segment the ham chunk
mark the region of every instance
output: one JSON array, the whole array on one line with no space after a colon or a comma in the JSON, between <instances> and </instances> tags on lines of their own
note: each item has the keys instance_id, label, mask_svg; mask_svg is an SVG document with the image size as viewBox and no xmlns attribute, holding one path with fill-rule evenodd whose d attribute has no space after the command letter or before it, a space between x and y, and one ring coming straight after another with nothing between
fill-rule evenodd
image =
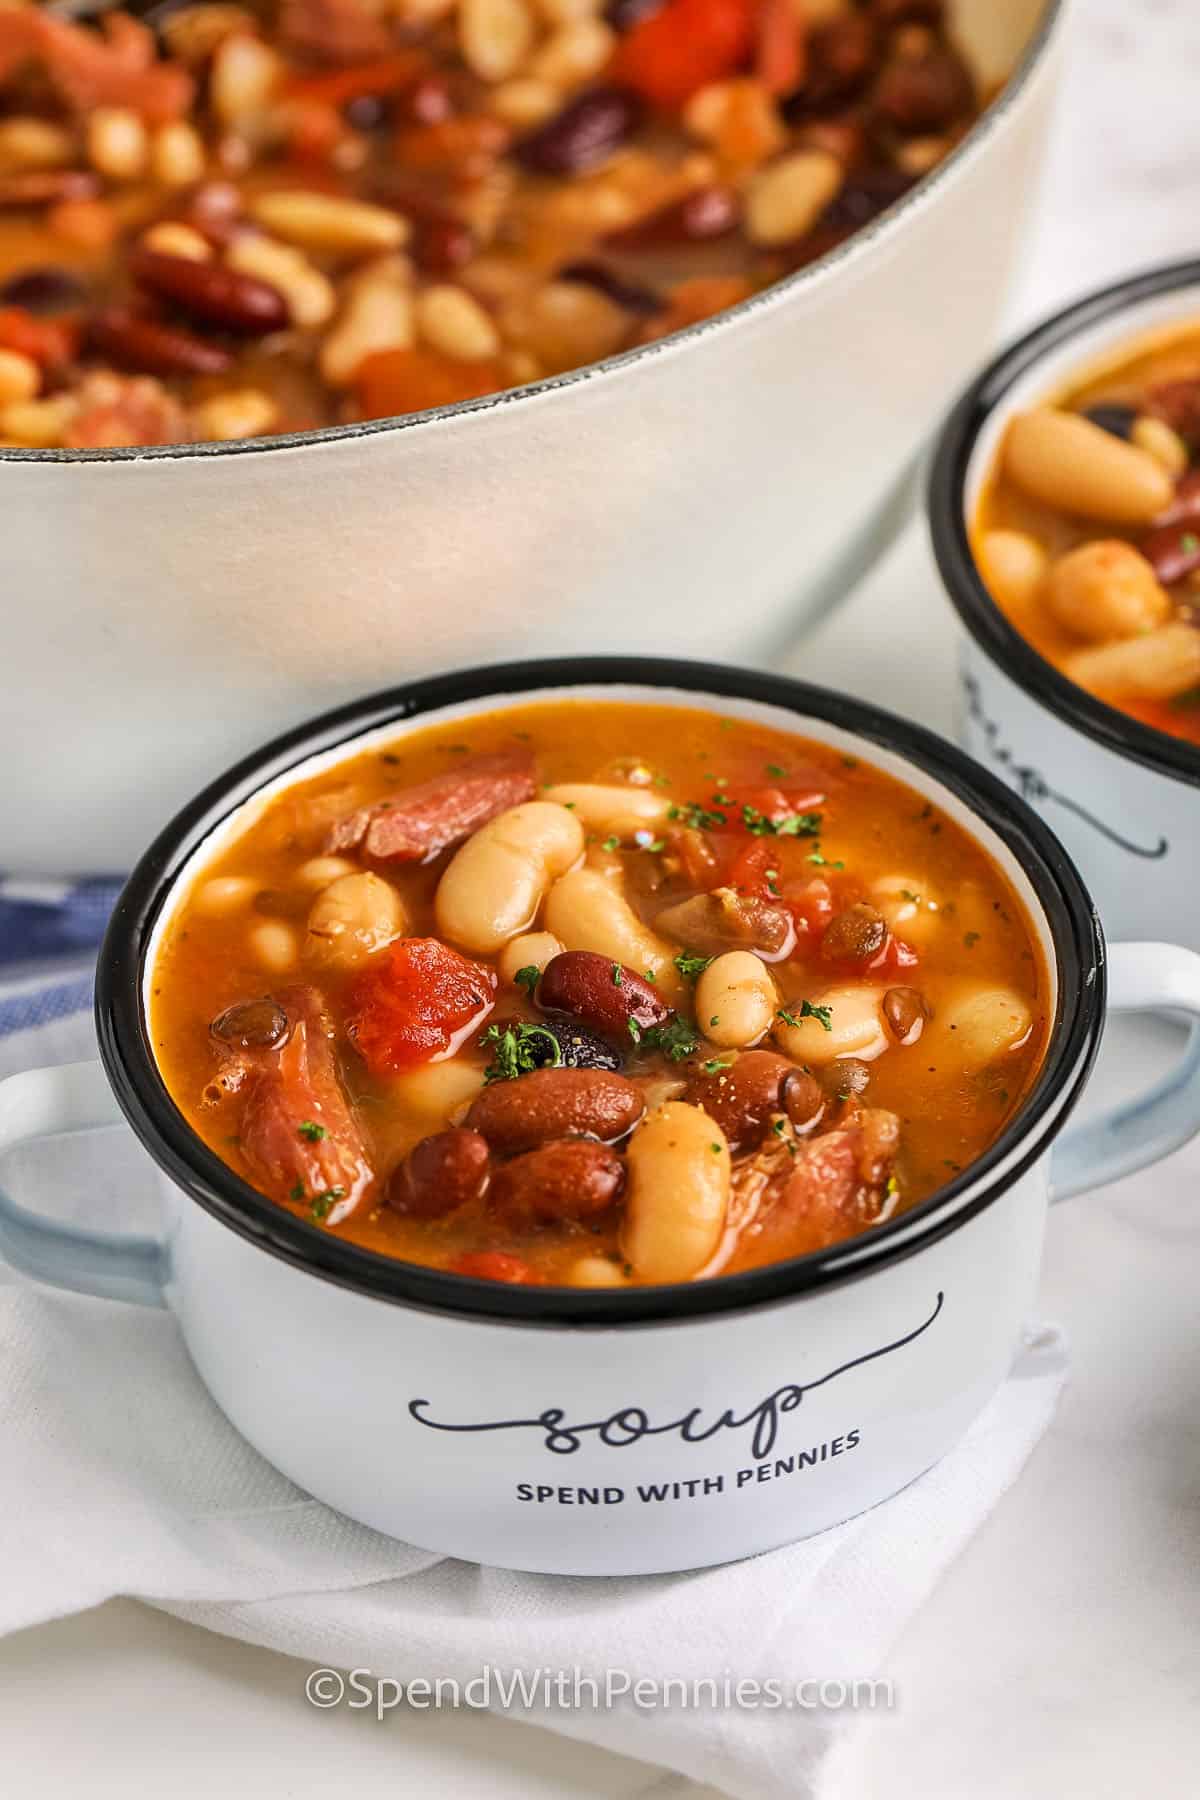
<instances>
[{"instance_id":1,"label":"ham chunk","mask_svg":"<svg viewBox=\"0 0 1200 1800\"><path fill-rule=\"evenodd\" d=\"M361 848L369 858L379 861L405 863L430 861L442 852L457 845L498 814L535 797L534 762L530 753L505 752L480 756L432 779L396 793L395 797L358 810L334 825L325 847L334 854Z\"/></svg>"},{"instance_id":2,"label":"ham chunk","mask_svg":"<svg viewBox=\"0 0 1200 1800\"><path fill-rule=\"evenodd\" d=\"M889 1184L901 1133L898 1116L882 1109L861 1109L849 1122L802 1142L794 1154L781 1155L777 1145L769 1148L771 1167L758 1200L757 1217L752 1228L756 1263L820 1250L855 1235L880 1220L887 1208ZM747 1184L754 1179L753 1160L743 1166L742 1181Z\"/></svg>"},{"instance_id":3,"label":"ham chunk","mask_svg":"<svg viewBox=\"0 0 1200 1800\"><path fill-rule=\"evenodd\" d=\"M340 1081L332 1039L332 1026L317 990L309 986L283 989L274 1000L287 1016L288 1034L275 1048L238 1051L244 1074L238 1090L243 1095L239 1133L241 1148L256 1181L273 1198L307 1203L314 1218L332 1226L344 1221L357 1209L373 1184L374 1174L361 1128Z\"/></svg>"}]
</instances>

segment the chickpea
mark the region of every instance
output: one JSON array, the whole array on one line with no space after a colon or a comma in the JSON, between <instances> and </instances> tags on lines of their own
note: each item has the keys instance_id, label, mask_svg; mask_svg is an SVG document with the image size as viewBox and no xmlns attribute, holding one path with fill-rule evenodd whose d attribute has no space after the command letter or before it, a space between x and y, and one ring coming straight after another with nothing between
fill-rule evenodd
<instances>
[{"instance_id":1,"label":"chickpea","mask_svg":"<svg viewBox=\"0 0 1200 1800\"><path fill-rule=\"evenodd\" d=\"M497 965L500 979L509 986L516 986L517 972L530 967L536 968L540 976L549 962L565 948L556 936L548 932L534 932L522 935L510 941L501 952Z\"/></svg>"},{"instance_id":2,"label":"chickpea","mask_svg":"<svg viewBox=\"0 0 1200 1800\"><path fill-rule=\"evenodd\" d=\"M922 1041L922 1052L933 1062L940 1054L950 1057L967 1072L976 1071L1026 1043L1033 1026L1032 1012L1026 1000L1012 990L965 983L957 993L941 1001L932 1021L926 1026Z\"/></svg>"},{"instance_id":3,"label":"chickpea","mask_svg":"<svg viewBox=\"0 0 1200 1800\"><path fill-rule=\"evenodd\" d=\"M336 878L316 896L309 913L305 952L311 959L327 967L344 970L354 969L404 931L406 923L403 905L397 892L384 880L372 872L357 872Z\"/></svg>"},{"instance_id":4,"label":"chickpea","mask_svg":"<svg viewBox=\"0 0 1200 1800\"><path fill-rule=\"evenodd\" d=\"M577 863L584 849L584 830L578 819L564 808L542 801L531 801L505 811L485 825L457 851L442 876L434 900L439 933L472 952L492 955L531 926L548 887Z\"/></svg>"},{"instance_id":5,"label":"chickpea","mask_svg":"<svg viewBox=\"0 0 1200 1800\"><path fill-rule=\"evenodd\" d=\"M591 950L642 973L651 972L657 989L668 1001L678 998L683 986L675 966L673 949L638 918L615 882L591 868L580 868L559 879L549 893L545 915L546 926L570 950Z\"/></svg>"},{"instance_id":6,"label":"chickpea","mask_svg":"<svg viewBox=\"0 0 1200 1800\"><path fill-rule=\"evenodd\" d=\"M348 859L334 855L322 855L308 859L296 872L296 879L303 886L316 890L324 888L340 878L357 872L357 865Z\"/></svg>"},{"instance_id":7,"label":"chickpea","mask_svg":"<svg viewBox=\"0 0 1200 1800\"><path fill-rule=\"evenodd\" d=\"M1102 643L1141 635L1166 621L1171 612L1171 599L1159 582L1149 561L1129 544L1116 538L1086 542L1059 558L1051 568L1046 589L1046 605L1059 624L1078 637Z\"/></svg>"},{"instance_id":8,"label":"chickpea","mask_svg":"<svg viewBox=\"0 0 1200 1800\"><path fill-rule=\"evenodd\" d=\"M1200 684L1200 630L1182 621L1168 624L1141 636L1078 652L1063 663L1064 672L1083 687L1100 696L1161 700L1172 698Z\"/></svg>"},{"instance_id":9,"label":"chickpea","mask_svg":"<svg viewBox=\"0 0 1200 1800\"><path fill-rule=\"evenodd\" d=\"M593 1255L581 1257L566 1271L565 1279L568 1285L591 1288L627 1286L627 1278L619 1265L606 1256Z\"/></svg>"},{"instance_id":10,"label":"chickpea","mask_svg":"<svg viewBox=\"0 0 1200 1800\"><path fill-rule=\"evenodd\" d=\"M1175 488L1164 467L1147 452L1122 441L1079 414L1042 407L1015 417L1009 427L1003 454L1006 472L1022 491L1049 506L1077 516L1131 525L1147 523L1168 506Z\"/></svg>"},{"instance_id":11,"label":"chickpea","mask_svg":"<svg viewBox=\"0 0 1200 1800\"><path fill-rule=\"evenodd\" d=\"M266 920L254 926L250 933L249 941L252 954L264 969L275 975L281 975L293 969L299 954L299 944L296 933L285 922L274 920Z\"/></svg>"},{"instance_id":12,"label":"chickpea","mask_svg":"<svg viewBox=\"0 0 1200 1800\"><path fill-rule=\"evenodd\" d=\"M204 883L197 893L194 903L198 911L211 917L225 916L241 908L249 905L258 889L258 884L252 879L247 877L225 876L212 878Z\"/></svg>"},{"instance_id":13,"label":"chickpea","mask_svg":"<svg viewBox=\"0 0 1200 1800\"><path fill-rule=\"evenodd\" d=\"M980 571L991 594L1006 611L1018 614L1028 609L1040 592L1049 563L1047 552L1038 541L1024 532L998 529L986 532L979 542L978 556Z\"/></svg>"},{"instance_id":14,"label":"chickpea","mask_svg":"<svg viewBox=\"0 0 1200 1800\"><path fill-rule=\"evenodd\" d=\"M700 975L696 988L696 1015L701 1031L714 1043L723 1048L746 1048L759 1042L770 1030L778 1005L778 996L774 981L762 960L750 951L731 951L717 957Z\"/></svg>"},{"instance_id":15,"label":"chickpea","mask_svg":"<svg viewBox=\"0 0 1200 1800\"><path fill-rule=\"evenodd\" d=\"M787 1055L799 1063L820 1066L843 1057L854 1057L863 1062L874 1060L889 1046L882 1013L883 988L850 985L828 989L812 1002L813 1013L802 1016L798 1004L783 1007L789 1018L777 1015L773 1030L774 1040Z\"/></svg>"},{"instance_id":16,"label":"chickpea","mask_svg":"<svg viewBox=\"0 0 1200 1800\"><path fill-rule=\"evenodd\" d=\"M621 1251L638 1277L655 1283L688 1280L697 1274L717 1251L725 1228L731 1186L731 1163L728 1143L718 1124L702 1109L681 1101L669 1101L647 1116L631 1137L626 1157L627 1182Z\"/></svg>"},{"instance_id":17,"label":"chickpea","mask_svg":"<svg viewBox=\"0 0 1200 1800\"><path fill-rule=\"evenodd\" d=\"M654 828L666 818L671 803L661 795L641 787L614 784L580 783L555 785L546 790L544 797L548 800L568 807L576 813L587 830L604 832L624 838L633 836L638 830Z\"/></svg>"}]
</instances>

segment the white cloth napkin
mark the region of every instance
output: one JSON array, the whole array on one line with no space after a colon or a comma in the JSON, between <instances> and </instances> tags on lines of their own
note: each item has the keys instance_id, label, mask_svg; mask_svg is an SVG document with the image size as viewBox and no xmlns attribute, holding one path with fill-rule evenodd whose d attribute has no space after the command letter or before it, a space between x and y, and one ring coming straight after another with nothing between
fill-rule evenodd
<instances>
[{"instance_id":1,"label":"white cloth napkin","mask_svg":"<svg viewBox=\"0 0 1200 1800\"><path fill-rule=\"evenodd\" d=\"M1067 1367L1060 1333L1031 1329L1010 1378L960 1446L935 1469L889 1503L825 1535L738 1565L678 1576L580 1580L512 1574L437 1557L359 1527L299 1492L240 1439L207 1396L166 1313L50 1292L0 1269L0 1633L87 1608L117 1594L136 1597L205 1626L335 1669L370 1671L359 1684L441 1677L467 1684L488 1666L503 1675L567 1672L597 1679L715 1679L858 1682L878 1676L890 1647L943 1571L1016 1476L1051 1419ZM830 1747L855 1714L843 1708L616 1705L594 1708L581 1682L582 1706L510 1705L510 1714L760 1800L815 1794ZM16 1199L57 1215L138 1226L154 1203L149 1162L124 1131L29 1147L9 1157L3 1178ZM91 1053L91 1024L79 1014L0 1038L0 1073Z\"/></svg>"}]
</instances>

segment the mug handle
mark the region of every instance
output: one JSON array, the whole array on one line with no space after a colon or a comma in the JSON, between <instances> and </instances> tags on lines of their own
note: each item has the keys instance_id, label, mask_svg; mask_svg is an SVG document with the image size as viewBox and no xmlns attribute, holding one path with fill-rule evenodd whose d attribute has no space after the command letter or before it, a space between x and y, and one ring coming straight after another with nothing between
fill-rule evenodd
<instances>
[{"instance_id":1,"label":"mug handle","mask_svg":"<svg viewBox=\"0 0 1200 1800\"><path fill-rule=\"evenodd\" d=\"M1108 1012L1151 1012L1180 1016L1191 1021L1186 1048L1175 1067L1138 1097L1064 1133L1052 1151L1049 1176L1051 1201L1058 1201L1109 1184L1158 1161L1187 1142L1200 1130L1200 954L1170 944L1129 942L1108 946Z\"/></svg>"},{"instance_id":2,"label":"mug handle","mask_svg":"<svg viewBox=\"0 0 1200 1800\"><path fill-rule=\"evenodd\" d=\"M154 1306L165 1306L166 1255L163 1241L131 1234L101 1233L44 1219L14 1202L0 1188L0 1251L11 1265L42 1282L84 1294ZM120 1123L121 1115L99 1062L76 1063L18 1073L0 1082L0 1154L27 1141Z\"/></svg>"}]
</instances>

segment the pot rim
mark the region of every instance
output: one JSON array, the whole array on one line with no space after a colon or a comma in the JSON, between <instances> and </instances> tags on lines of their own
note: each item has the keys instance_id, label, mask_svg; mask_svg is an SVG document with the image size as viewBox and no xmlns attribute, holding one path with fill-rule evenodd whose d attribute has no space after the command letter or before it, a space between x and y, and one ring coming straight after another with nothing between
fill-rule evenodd
<instances>
[{"instance_id":1,"label":"pot rim","mask_svg":"<svg viewBox=\"0 0 1200 1800\"><path fill-rule=\"evenodd\" d=\"M116 905L97 964L95 1011L101 1059L119 1105L142 1144L174 1183L222 1224L299 1269L375 1298L433 1311L525 1324L603 1327L658 1324L752 1307L826 1289L901 1260L958 1228L1007 1191L1044 1151L1064 1122L1089 1075L1104 1024L1104 943L1093 904L1065 849L1025 803L957 748L919 726L865 703L784 677L696 662L608 656L499 664L415 680L341 707L274 740L210 784L161 832L134 869ZM703 699L719 696L765 703L800 715L805 729L825 724L854 733L938 781L1001 839L1023 867L1046 919L1057 965L1059 1004L1039 1075L1020 1109L994 1144L941 1190L894 1220L834 1247L757 1269L698 1282L601 1290L510 1286L441 1271L362 1249L292 1215L252 1188L200 1140L170 1097L154 1057L144 1005L145 968L155 924L190 856L219 824L260 789L314 755L346 747L372 729L417 718L449 705L607 685L669 689Z\"/></svg>"},{"instance_id":2,"label":"pot rim","mask_svg":"<svg viewBox=\"0 0 1200 1800\"><path fill-rule=\"evenodd\" d=\"M964 496L976 443L998 407L1037 364L1083 334L1143 302L1192 286L1200 288L1200 259L1193 258L1149 268L1094 291L1042 320L985 366L956 400L937 437L927 480L926 509L934 554L944 587L960 619L978 646L1010 679L1055 716L1110 751L1176 781L1200 787L1200 749L1145 724L1104 703L1068 679L1026 641L989 594L972 554Z\"/></svg>"},{"instance_id":3,"label":"pot rim","mask_svg":"<svg viewBox=\"0 0 1200 1800\"><path fill-rule=\"evenodd\" d=\"M1040 66L1064 19L1068 0L1045 0L1039 21L999 92L948 156L868 225L816 261L716 315L662 338L552 377L487 396L415 413L257 439L85 450L0 447L0 461L74 466L84 464L210 459L304 449L387 433L412 430L532 401L589 381L607 380L654 357L679 354L704 337L729 330L823 284L878 243L886 241L980 155L995 132L1003 126Z\"/></svg>"}]
</instances>

